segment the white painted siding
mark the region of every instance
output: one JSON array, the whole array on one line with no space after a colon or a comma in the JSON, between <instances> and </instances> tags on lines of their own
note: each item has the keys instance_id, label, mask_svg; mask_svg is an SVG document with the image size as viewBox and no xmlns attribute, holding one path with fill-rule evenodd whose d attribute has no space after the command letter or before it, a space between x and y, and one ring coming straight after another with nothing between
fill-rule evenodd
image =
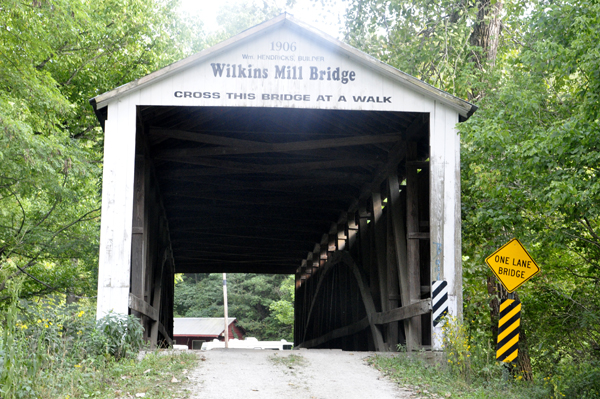
<instances>
[{"instance_id":1,"label":"white painted siding","mask_svg":"<svg viewBox=\"0 0 600 399\"><path fill-rule=\"evenodd\" d=\"M97 303L97 317L100 318L110 311L122 314L128 314L128 297L130 289L130 272L134 163L135 159L135 139L136 109L131 95L110 105L105 126L105 139L102 202L102 212L99 263L98 296Z\"/></svg>"},{"instance_id":2,"label":"white painted siding","mask_svg":"<svg viewBox=\"0 0 600 399\"><path fill-rule=\"evenodd\" d=\"M431 274L432 280L446 280L448 284L448 294L449 314L462 317L462 279L460 230L461 226L460 201L460 140L456 127L459 117L457 113L440 103L436 103L435 111L431 117L430 144L430 189L431 267ZM434 340L433 345L435 349L441 349L441 325L433 329Z\"/></svg>"}]
</instances>

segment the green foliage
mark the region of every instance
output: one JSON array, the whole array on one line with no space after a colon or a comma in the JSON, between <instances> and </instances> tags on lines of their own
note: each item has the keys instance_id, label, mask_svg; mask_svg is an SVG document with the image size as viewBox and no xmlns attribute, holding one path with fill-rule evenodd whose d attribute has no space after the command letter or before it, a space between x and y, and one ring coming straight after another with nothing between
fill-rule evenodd
<instances>
[{"instance_id":1,"label":"green foliage","mask_svg":"<svg viewBox=\"0 0 600 399\"><path fill-rule=\"evenodd\" d=\"M489 66L481 60L484 56L481 48L470 43L474 25L478 18L478 8L479 2L446 0L442 1L421 1L379 0L361 1L350 1L346 24L346 42L407 73L464 99L478 97L488 84L486 71ZM514 6L512 19L504 21L505 29L518 29L519 21L517 13L523 12L520 8ZM501 52L512 50L511 42L507 42Z\"/></svg>"},{"instance_id":2,"label":"green foliage","mask_svg":"<svg viewBox=\"0 0 600 399\"><path fill-rule=\"evenodd\" d=\"M110 378L119 381L122 375L128 373L139 362L129 360L135 358L143 344L141 323L134 317L109 314L96 322L95 315L95 304L83 301L67 305L63 295L48 296L43 300L33 302L18 299L18 285L12 284L10 288L11 300L1 314L0 326L0 397L5 399L24 398L58 398L67 393L75 397L106 391L110 388L97 379L99 375L113 374ZM94 397L115 397L113 393L106 396L97 395Z\"/></svg>"},{"instance_id":3,"label":"green foliage","mask_svg":"<svg viewBox=\"0 0 600 399\"><path fill-rule=\"evenodd\" d=\"M131 315L126 316L110 312L97 322L96 329L92 330L87 341L91 347L91 353L95 353L113 356L117 360L137 354L142 347L143 339L143 328L139 321L135 316Z\"/></svg>"},{"instance_id":4,"label":"green foliage","mask_svg":"<svg viewBox=\"0 0 600 399\"><path fill-rule=\"evenodd\" d=\"M204 44L200 26L191 21L182 21L175 12L176 0L126 0L80 1L66 0L25 2L14 0L3 0L0 8L0 302L9 300L5 282L24 274L29 276L20 295L26 297L38 296L57 291L89 296L96 287L99 222L102 133L87 99L147 74L201 48Z\"/></svg>"},{"instance_id":5,"label":"green foliage","mask_svg":"<svg viewBox=\"0 0 600 399\"><path fill-rule=\"evenodd\" d=\"M540 5L528 19L530 30L524 38L529 45L504 63L506 78L501 80L501 85L480 102L481 109L468 121L460 126L463 140L463 229L464 252L467 256L464 269L467 288L467 313L469 318L481 317L479 308L489 300L483 283L488 272L481 267L484 257L512 237L520 237L543 270L541 274L519 290L524 309L523 330L527 337L534 365L547 376L558 372L557 365L564 361L573 364L597 360L600 352L600 298L596 292L600 279L600 216L598 209L600 194L598 167L600 163L600 132L597 89L600 82L597 59L589 55L598 52L598 31L589 28L600 17L600 6L584 2L554 2Z\"/></svg>"},{"instance_id":6,"label":"green foliage","mask_svg":"<svg viewBox=\"0 0 600 399\"><path fill-rule=\"evenodd\" d=\"M426 362L424 354L415 353L411 354L404 353L393 355L377 355L369 358L368 362L393 381L420 395L419 397L446 397L466 399L537 399L548 398L551 393L551 387L543 382L526 384L518 380L506 380L500 367L497 367L493 374L485 378L478 377L476 368L469 371L473 377L467 382L452 368L432 360Z\"/></svg>"},{"instance_id":7,"label":"green foliage","mask_svg":"<svg viewBox=\"0 0 600 399\"><path fill-rule=\"evenodd\" d=\"M228 298L229 317L236 317L240 325L247 331L247 335L256 337L262 340L272 340L287 339L291 337L292 325L281 321L277 318L283 314L271 309L272 304L290 298L289 283L283 284L290 277L282 275L227 274ZM223 305L222 276L218 274L197 274L195 275L184 275L183 281L177 284L175 289L174 310L176 317L223 317Z\"/></svg>"},{"instance_id":8,"label":"green foliage","mask_svg":"<svg viewBox=\"0 0 600 399\"><path fill-rule=\"evenodd\" d=\"M280 291L283 297L279 300L271 303L270 307L269 307L274 316L281 324L294 327L294 306L295 284L295 277L291 275L281 282Z\"/></svg>"},{"instance_id":9,"label":"green foliage","mask_svg":"<svg viewBox=\"0 0 600 399\"><path fill-rule=\"evenodd\" d=\"M468 383L470 379L471 366L470 351L471 347L469 343L467 328L463 323L454 316L445 316L442 328L442 335L444 354L446 355L449 369Z\"/></svg>"}]
</instances>

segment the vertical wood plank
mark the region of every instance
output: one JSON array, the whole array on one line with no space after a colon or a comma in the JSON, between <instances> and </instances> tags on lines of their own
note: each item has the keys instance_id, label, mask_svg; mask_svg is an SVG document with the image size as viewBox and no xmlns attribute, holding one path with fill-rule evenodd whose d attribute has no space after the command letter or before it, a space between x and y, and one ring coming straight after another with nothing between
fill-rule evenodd
<instances>
[{"instance_id":1,"label":"vertical wood plank","mask_svg":"<svg viewBox=\"0 0 600 399\"><path fill-rule=\"evenodd\" d=\"M338 250L345 250L347 246L347 239L346 228L348 217L347 212L342 212L339 218L337 225L337 241L336 245Z\"/></svg>"},{"instance_id":2,"label":"vertical wood plank","mask_svg":"<svg viewBox=\"0 0 600 399\"><path fill-rule=\"evenodd\" d=\"M327 252L328 256L331 256L337 249L337 223L332 223L329 231L328 238L328 245Z\"/></svg>"},{"instance_id":3,"label":"vertical wood plank","mask_svg":"<svg viewBox=\"0 0 600 399\"><path fill-rule=\"evenodd\" d=\"M368 235L368 214L365 202L361 202L359 205L358 221L358 225L359 229L358 232L360 248L360 267L367 277L370 276L370 262L369 251L370 247Z\"/></svg>"},{"instance_id":4,"label":"vertical wood plank","mask_svg":"<svg viewBox=\"0 0 600 399\"><path fill-rule=\"evenodd\" d=\"M386 225L387 231L386 235L387 241L386 245L387 251L386 258L387 256L387 279L388 301L388 309L394 309L398 307L399 301L399 284L398 269L396 264L395 243L395 238L393 232L393 226L390 195L388 198L388 205L386 211ZM388 325L388 343L390 351L396 351L399 337L399 322L394 322L389 324Z\"/></svg>"},{"instance_id":5,"label":"vertical wood plank","mask_svg":"<svg viewBox=\"0 0 600 399\"><path fill-rule=\"evenodd\" d=\"M438 280L445 279L448 283L448 293L449 313L458 317L462 315L462 285L462 273L460 239L460 138L457 132L458 114L441 103L436 102L434 112L430 119L430 200L431 276L432 280ZM435 327L432 332L434 349L441 349L441 327Z\"/></svg>"},{"instance_id":6,"label":"vertical wood plank","mask_svg":"<svg viewBox=\"0 0 600 399\"><path fill-rule=\"evenodd\" d=\"M140 299L144 299L145 273L145 241L147 237L146 230L147 226L145 222L146 212L146 164L142 146L138 146L135 164L134 189L134 198L132 224L131 265L131 293ZM132 314L141 317L140 313L132 310Z\"/></svg>"},{"instance_id":7,"label":"vertical wood plank","mask_svg":"<svg viewBox=\"0 0 600 399\"><path fill-rule=\"evenodd\" d=\"M320 255L321 253L320 244L315 244L315 245L313 249L312 263L313 261L312 268L316 271L320 266Z\"/></svg>"},{"instance_id":8,"label":"vertical wood plank","mask_svg":"<svg viewBox=\"0 0 600 399\"><path fill-rule=\"evenodd\" d=\"M382 200L380 191L373 191L371 195L372 199L372 206L371 211L373 216L372 223L372 230L374 239L375 255L375 261L376 263L380 303L382 311L389 311L389 295L387 281L387 251L386 246L387 242L386 235L385 222L382 211ZM390 337L389 325L382 326L383 331L384 347L388 349Z\"/></svg>"},{"instance_id":9,"label":"vertical wood plank","mask_svg":"<svg viewBox=\"0 0 600 399\"><path fill-rule=\"evenodd\" d=\"M401 303L403 307L411 304L410 297L407 260L407 246L406 223L405 213L406 209L406 191L400 192L398 173L392 173L388 178L388 184L390 195L389 200L391 215L391 221L395 247L394 254L396 258L396 265L398 273ZM404 328L404 335L406 338L406 342L415 342L412 336L410 320L405 320L403 324Z\"/></svg>"},{"instance_id":10,"label":"vertical wood plank","mask_svg":"<svg viewBox=\"0 0 600 399\"><path fill-rule=\"evenodd\" d=\"M320 259L320 268L324 265L328 258L329 234L324 234L320 243L320 252L321 250Z\"/></svg>"},{"instance_id":11,"label":"vertical wood plank","mask_svg":"<svg viewBox=\"0 0 600 399\"><path fill-rule=\"evenodd\" d=\"M356 243L357 239L357 235L359 227L355 217L357 216L356 212L348 213L347 223L348 239L348 249L349 251L353 249Z\"/></svg>"},{"instance_id":12,"label":"vertical wood plank","mask_svg":"<svg viewBox=\"0 0 600 399\"><path fill-rule=\"evenodd\" d=\"M108 105L108 118L105 124L102 193L102 214L100 240L98 285L97 318L101 318L111 311L121 314L128 314L128 301L130 289L131 244L134 170L135 166L135 152L136 118L133 99L127 98Z\"/></svg>"},{"instance_id":13,"label":"vertical wood plank","mask_svg":"<svg viewBox=\"0 0 600 399\"><path fill-rule=\"evenodd\" d=\"M154 276L153 287L154 291L151 305L158 311L159 315L161 312L161 305L162 285L163 277L164 265L168 260L165 248L165 254L159 270L158 269ZM151 348L156 348L157 344L158 334L158 328L160 321L160 316L156 321L152 323L150 334L150 342Z\"/></svg>"},{"instance_id":14,"label":"vertical wood plank","mask_svg":"<svg viewBox=\"0 0 600 399\"><path fill-rule=\"evenodd\" d=\"M386 243L387 241L385 237L385 224L382 215L382 201L380 192L374 191L372 194L372 207L371 211L373 216L373 225L375 249L375 255L378 273L378 278L380 294L380 298L382 311L386 311L389 310L387 284L386 280L387 268Z\"/></svg>"},{"instance_id":15,"label":"vertical wood plank","mask_svg":"<svg viewBox=\"0 0 600 399\"><path fill-rule=\"evenodd\" d=\"M413 141L408 143L407 148L406 177L407 205L407 233L418 233L420 228L419 223L419 188L417 172L417 167L410 162L417 160L417 143ZM409 239L407 245L407 259L408 281L409 298L412 304L420 299L420 268L419 239ZM411 341L406 343L409 350L416 350L420 348L421 342L421 321L420 316L411 318L411 332L409 335Z\"/></svg>"}]
</instances>

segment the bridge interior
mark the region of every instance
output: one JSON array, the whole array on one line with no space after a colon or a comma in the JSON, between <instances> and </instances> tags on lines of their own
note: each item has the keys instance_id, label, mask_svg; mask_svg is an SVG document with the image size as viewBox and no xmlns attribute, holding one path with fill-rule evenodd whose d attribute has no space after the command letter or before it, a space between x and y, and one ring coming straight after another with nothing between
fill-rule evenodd
<instances>
[{"instance_id":1,"label":"bridge interior","mask_svg":"<svg viewBox=\"0 0 600 399\"><path fill-rule=\"evenodd\" d=\"M155 342L172 338L173 273L206 273L219 272L296 274L295 337L296 346L341 348L352 350L394 350L399 343L414 349L431 344L429 292L430 273L429 218L429 114L401 112L353 111L284 108L138 106L135 166L130 308L145 323L148 338Z\"/></svg>"}]
</instances>

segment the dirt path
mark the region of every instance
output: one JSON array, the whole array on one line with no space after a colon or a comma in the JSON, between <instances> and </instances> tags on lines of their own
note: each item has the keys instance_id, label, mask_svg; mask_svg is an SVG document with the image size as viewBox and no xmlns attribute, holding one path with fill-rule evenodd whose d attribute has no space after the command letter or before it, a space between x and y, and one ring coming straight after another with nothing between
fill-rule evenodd
<instances>
[{"instance_id":1,"label":"dirt path","mask_svg":"<svg viewBox=\"0 0 600 399\"><path fill-rule=\"evenodd\" d=\"M190 374L192 395L193 399L221 399L229 397L271 399L363 399L367 398L388 399L395 398L403 399L416 398L409 391L403 390L381 376L378 371L368 366L363 359L371 354L363 352L348 352L324 350L276 351L248 350L229 350L202 351L200 365Z\"/></svg>"}]
</instances>

